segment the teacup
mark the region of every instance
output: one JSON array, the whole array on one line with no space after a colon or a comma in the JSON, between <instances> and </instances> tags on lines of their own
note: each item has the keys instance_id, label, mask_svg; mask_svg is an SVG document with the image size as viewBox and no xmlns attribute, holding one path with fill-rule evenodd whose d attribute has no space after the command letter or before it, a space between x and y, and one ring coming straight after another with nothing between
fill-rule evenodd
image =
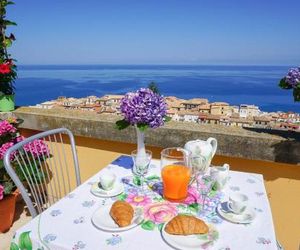
<instances>
[{"instance_id":1,"label":"teacup","mask_svg":"<svg viewBox=\"0 0 300 250\"><path fill-rule=\"evenodd\" d=\"M245 195L241 193L236 193L231 195L230 195L228 203L228 209L232 212L236 214L240 214L244 212L246 210L248 203L248 197Z\"/></svg>"},{"instance_id":2,"label":"teacup","mask_svg":"<svg viewBox=\"0 0 300 250\"><path fill-rule=\"evenodd\" d=\"M100 184L102 189L107 190L107 191L112 189L116 180L116 175L112 173L103 173L100 177Z\"/></svg>"}]
</instances>

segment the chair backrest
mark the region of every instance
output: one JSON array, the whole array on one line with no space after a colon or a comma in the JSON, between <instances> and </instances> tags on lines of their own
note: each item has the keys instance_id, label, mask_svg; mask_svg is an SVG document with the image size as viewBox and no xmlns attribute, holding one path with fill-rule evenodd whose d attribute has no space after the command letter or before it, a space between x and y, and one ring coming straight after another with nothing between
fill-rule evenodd
<instances>
[{"instance_id":1,"label":"chair backrest","mask_svg":"<svg viewBox=\"0 0 300 250\"><path fill-rule=\"evenodd\" d=\"M73 190L77 186L81 184L80 174L78 161L74 137L70 130L62 128L46 131L32 136L21 141L8 149L4 157L4 164L7 171L21 193L23 198L26 203L31 214L34 217Z\"/></svg>"}]
</instances>

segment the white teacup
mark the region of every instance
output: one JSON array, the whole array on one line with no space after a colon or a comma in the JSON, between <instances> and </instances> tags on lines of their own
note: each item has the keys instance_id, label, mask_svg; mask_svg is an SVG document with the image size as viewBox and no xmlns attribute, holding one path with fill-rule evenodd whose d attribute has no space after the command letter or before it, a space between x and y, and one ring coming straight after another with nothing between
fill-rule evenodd
<instances>
[{"instance_id":1,"label":"white teacup","mask_svg":"<svg viewBox=\"0 0 300 250\"><path fill-rule=\"evenodd\" d=\"M100 183L101 187L105 190L111 190L113 187L116 180L116 175L112 173L103 173L102 175L101 173L100 179Z\"/></svg>"},{"instance_id":2,"label":"white teacup","mask_svg":"<svg viewBox=\"0 0 300 250\"><path fill-rule=\"evenodd\" d=\"M248 197L245 195L241 193L235 193L231 195L230 195L228 203L228 209L232 212L236 214L240 214L244 212L246 210L248 203Z\"/></svg>"}]
</instances>

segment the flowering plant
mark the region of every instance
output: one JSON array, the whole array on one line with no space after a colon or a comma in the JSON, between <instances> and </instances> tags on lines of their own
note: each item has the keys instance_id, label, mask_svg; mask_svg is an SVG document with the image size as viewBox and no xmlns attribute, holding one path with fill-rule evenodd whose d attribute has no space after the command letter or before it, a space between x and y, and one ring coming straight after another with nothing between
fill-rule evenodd
<instances>
[{"instance_id":1,"label":"flowering plant","mask_svg":"<svg viewBox=\"0 0 300 250\"><path fill-rule=\"evenodd\" d=\"M291 68L288 72L286 76L280 80L279 86L283 89L293 89L293 90L294 101L300 101L300 66L296 68Z\"/></svg>"},{"instance_id":2,"label":"flowering plant","mask_svg":"<svg viewBox=\"0 0 300 250\"><path fill-rule=\"evenodd\" d=\"M12 56L8 53L8 49L12 44L15 39L14 34L6 35L7 26L15 25L17 24L6 19L6 9L7 5L13 4L13 2L8 0L1 0L0 3L0 45L1 43L0 50L0 96L5 95L10 95L14 94L14 82L17 76L16 70L16 66L13 62L15 61L10 57Z\"/></svg>"},{"instance_id":3,"label":"flowering plant","mask_svg":"<svg viewBox=\"0 0 300 250\"><path fill-rule=\"evenodd\" d=\"M22 121L14 118L11 118L6 120L0 120L0 185L0 200L3 199L4 195L7 195L13 192L15 188L15 186L9 175L7 173L4 167L3 160L5 154L8 149L20 141L24 140L24 137L19 135L18 126ZM24 145L23 150L24 156L21 156L22 153L20 151L16 152L9 157L15 170L20 180L24 182L26 179L21 168L17 163L17 159L22 159L22 163L29 164L31 158L37 159L41 162L50 156L49 150L47 145L41 140L35 140L31 142ZM39 165L38 168L27 168L27 172L34 180L38 180L43 181L45 176Z\"/></svg>"},{"instance_id":4,"label":"flowering plant","mask_svg":"<svg viewBox=\"0 0 300 250\"><path fill-rule=\"evenodd\" d=\"M167 105L163 97L149 88L142 88L137 91L128 93L122 98L121 102L120 109L124 117L124 119L116 122L117 128L121 130L131 125L136 125L142 132L149 127L152 128L157 128L163 125L169 119L166 115L167 111Z\"/></svg>"}]
</instances>

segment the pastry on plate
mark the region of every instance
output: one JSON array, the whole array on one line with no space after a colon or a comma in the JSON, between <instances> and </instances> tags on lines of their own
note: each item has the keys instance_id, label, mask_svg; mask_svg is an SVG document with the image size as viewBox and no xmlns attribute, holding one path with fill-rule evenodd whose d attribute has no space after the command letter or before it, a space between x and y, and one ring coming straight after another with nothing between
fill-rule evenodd
<instances>
[{"instance_id":1,"label":"pastry on plate","mask_svg":"<svg viewBox=\"0 0 300 250\"><path fill-rule=\"evenodd\" d=\"M177 215L166 224L165 231L168 233L174 235L185 235L200 234L204 234L208 233L209 229L205 222L193 216L187 215Z\"/></svg>"},{"instance_id":2,"label":"pastry on plate","mask_svg":"<svg viewBox=\"0 0 300 250\"><path fill-rule=\"evenodd\" d=\"M124 201L118 201L114 202L110 210L110 215L118 226L121 227L125 227L131 224L132 218L133 220L134 211L133 207L128 203Z\"/></svg>"}]
</instances>

